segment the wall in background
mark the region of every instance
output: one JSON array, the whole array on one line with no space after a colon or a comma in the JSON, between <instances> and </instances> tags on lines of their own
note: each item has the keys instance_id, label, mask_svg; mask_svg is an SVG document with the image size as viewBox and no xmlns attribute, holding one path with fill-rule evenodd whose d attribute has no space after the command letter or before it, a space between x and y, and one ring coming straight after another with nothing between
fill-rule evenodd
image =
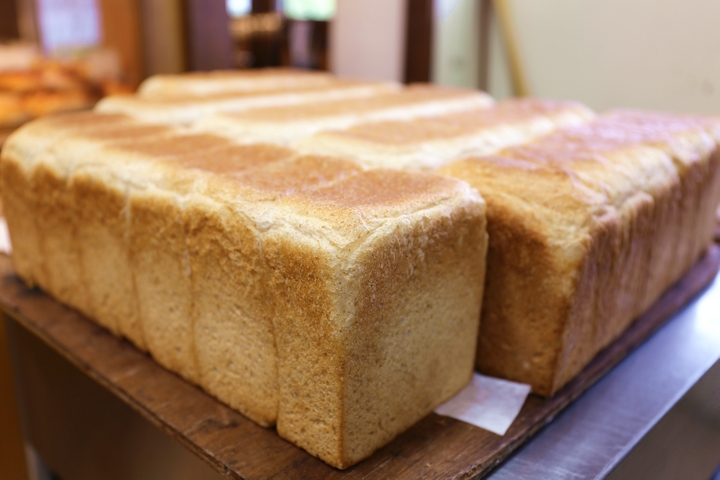
<instances>
[{"instance_id":1,"label":"wall in background","mask_svg":"<svg viewBox=\"0 0 720 480\"><path fill-rule=\"evenodd\" d=\"M98 0L102 23L103 35L102 44L118 53L121 64L120 68L125 76L125 80L132 85L138 84L144 78L144 60L142 39L140 34L141 24L140 12L136 0Z\"/></svg>"},{"instance_id":2,"label":"wall in background","mask_svg":"<svg viewBox=\"0 0 720 480\"><path fill-rule=\"evenodd\" d=\"M330 31L330 70L340 76L347 77L399 81L403 80L406 4L405 0L338 0L336 13Z\"/></svg>"},{"instance_id":3,"label":"wall in background","mask_svg":"<svg viewBox=\"0 0 720 480\"><path fill-rule=\"evenodd\" d=\"M141 24L144 55L144 62L145 76L162 73L178 73L185 70L185 51L183 26L183 2L179 0L140 0Z\"/></svg>"},{"instance_id":4,"label":"wall in background","mask_svg":"<svg viewBox=\"0 0 720 480\"><path fill-rule=\"evenodd\" d=\"M435 0L435 31L432 64L432 81L439 84L470 88L477 88L479 82L480 60L480 18L480 0ZM511 83L506 61L503 41L496 17L493 12L490 24L490 45L489 58L488 91L498 99L512 97Z\"/></svg>"},{"instance_id":5,"label":"wall in background","mask_svg":"<svg viewBox=\"0 0 720 480\"><path fill-rule=\"evenodd\" d=\"M579 2L575 0L511 0L520 43L527 68L531 87L535 95L578 99L599 110L624 106L720 114L720 30L717 25L720 17L720 0L659 1L655 0L596 0Z\"/></svg>"},{"instance_id":6,"label":"wall in background","mask_svg":"<svg viewBox=\"0 0 720 480\"><path fill-rule=\"evenodd\" d=\"M523 60L528 74L531 93L536 96L579 100L600 111L616 107L632 107L720 114L720 29L716 27L720 12L720 0L685 0L681 2L649 0L544 0L509 0ZM476 70L470 63L477 57L477 15L473 8L475 0L436 0L436 30L434 79L440 83L475 86ZM499 99L511 95L502 43L498 33L497 20L492 23L489 91Z\"/></svg>"},{"instance_id":7,"label":"wall in background","mask_svg":"<svg viewBox=\"0 0 720 480\"><path fill-rule=\"evenodd\" d=\"M442 84L475 88L478 84L479 61L478 34L478 0L435 0L435 7L434 35L432 62L432 78L434 82Z\"/></svg>"}]
</instances>

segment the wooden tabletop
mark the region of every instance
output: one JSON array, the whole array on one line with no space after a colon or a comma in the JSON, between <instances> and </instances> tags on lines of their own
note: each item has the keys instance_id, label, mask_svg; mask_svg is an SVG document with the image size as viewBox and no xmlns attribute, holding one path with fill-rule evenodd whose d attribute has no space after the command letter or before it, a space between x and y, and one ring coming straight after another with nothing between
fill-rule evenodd
<instances>
[{"instance_id":1,"label":"wooden tabletop","mask_svg":"<svg viewBox=\"0 0 720 480\"><path fill-rule=\"evenodd\" d=\"M9 257L0 254L0 309L36 335L73 364L217 470L233 478L466 478L487 473L535 433L699 292L716 276L720 262L720 247L714 246L686 276L672 288L616 342L598 355L579 376L551 399L531 395L510 430L502 437L456 420L431 414L368 459L344 471L334 469L280 438L274 430L260 427L157 364L148 356L36 289L29 289L15 276Z\"/></svg>"}]
</instances>

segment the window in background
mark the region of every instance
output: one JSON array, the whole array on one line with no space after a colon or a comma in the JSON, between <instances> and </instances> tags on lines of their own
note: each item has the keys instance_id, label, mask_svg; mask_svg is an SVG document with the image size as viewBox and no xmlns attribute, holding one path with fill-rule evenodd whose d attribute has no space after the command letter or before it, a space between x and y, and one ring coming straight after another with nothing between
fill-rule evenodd
<instances>
[{"instance_id":1,"label":"window in background","mask_svg":"<svg viewBox=\"0 0 720 480\"><path fill-rule=\"evenodd\" d=\"M336 8L336 0L283 0L280 5L286 17L296 20L305 20L326 21L330 20L334 16Z\"/></svg>"},{"instance_id":2,"label":"window in background","mask_svg":"<svg viewBox=\"0 0 720 480\"><path fill-rule=\"evenodd\" d=\"M285 66L314 69L327 70L328 58L328 22L335 15L337 0L274 0L263 2L253 2L249 0L226 0L227 11L230 17L230 29L234 44L234 66L241 68L255 68Z\"/></svg>"},{"instance_id":3,"label":"window in background","mask_svg":"<svg viewBox=\"0 0 720 480\"><path fill-rule=\"evenodd\" d=\"M252 4L251 0L227 0L227 6L228 14L232 17L239 17L250 14L252 8Z\"/></svg>"},{"instance_id":4,"label":"window in background","mask_svg":"<svg viewBox=\"0 0 720 480\"><path fill-rule=\"evenodd\" d=\"M327 40L328 23L335 14L336 6L336 0L281 0L280 7L288 21L288 50L290 64L295 67L327 70Z\"/></svg>"},{"instance_id":5,"label":"window in background","mask_svg":"<svg viewBox=\"0 0 720 480\"><path fill-rule=\"evenodd\" d=\"M77 49L99 45L102 39L102 32L100 20L100 14L96 0L38 0L38 15L43 49L46 54L60 54Z\"/></svg>"}]
</instances>

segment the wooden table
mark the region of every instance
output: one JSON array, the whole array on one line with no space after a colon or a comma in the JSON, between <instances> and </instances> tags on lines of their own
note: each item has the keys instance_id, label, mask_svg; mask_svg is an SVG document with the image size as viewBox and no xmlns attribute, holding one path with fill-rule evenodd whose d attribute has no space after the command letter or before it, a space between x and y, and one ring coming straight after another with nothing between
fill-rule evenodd
<instances>
[{"instance_id":1,"label":"wooden table","mask_svg":"<svg viewBox=\"0 0 720 480\"><path fill-rule=\"evenodd\" d=\"M174 439L221 474L234 478L465 478L486 474L539 430L704 288L716 275L720 261L720 247L714 246L682 280L672 288L615 343L601 353L577 378L550 400L531 395L506 435L502 437L456 420L431 414L368 459L345 471L335 470L279 437L274 430L261 428L155 363L151 358L36 289L28 289L14 274L9 257L0 256L0 307L9 317L11 343L23 341L26 336L39 339L57 355L119 399L168 436ZM23 363L32 362L28 352L15 349L14 356L19 376L32 375L31 369L23 370ZM62 477L64 472L47 459ZM105 478L113 478L109 471ZM57 423L55 418L45 420Z\"/></svg>"}]
</instances>

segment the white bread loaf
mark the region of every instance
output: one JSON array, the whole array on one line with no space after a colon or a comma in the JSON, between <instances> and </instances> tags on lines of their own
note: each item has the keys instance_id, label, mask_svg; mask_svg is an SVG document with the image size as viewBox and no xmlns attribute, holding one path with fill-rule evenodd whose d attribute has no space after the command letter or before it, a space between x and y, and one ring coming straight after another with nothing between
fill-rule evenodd
<instances>
[{"instance_id":1,"label":"white bread loaf","mask_svg":"<svg viewBox=\"0 0 720 480\"><path fill-rule=\"evenodd\" d=\"M478 352L478 367L486 373L532 384L534 392L550 396L569 381L603 348L614 340L696 262L712 241L714 224L713 211L720 199L720 120L635 112L617 112L599 118L596 122L556 133L523 146L508 149L496 155L463 160L448 165L439 172L466 180L481 191L488 202L488 229L490 237L486 290Z\"/></svg>"},{"instance_id":2,"label":"white bread loaf","mask_svg":"<svg viewBox=\"0 0 720 480\"><path fill-rule=\"evenodd\" d=\"M348 99L329 102L253 109L237 113L224 113L206 117L193 124L193 129L227 137L244 143L261 142L279 144L288 144L321 131L346 129L359 124L382 121L415 119L490 107L494 102L490 96L482 92L472 90L417 84L399 91L376 95L368 98Z\"/></svg>"},{"instance_id":3,"label":"white bread loaf","mask_svg":"<svg viewBox=\"0 0 720 480\"><path fill-rule=\"evenodd\" d=\"M249 92L220 93L211 95L199 96L188 95L167 97L146 97L123 95L105 97L96 105L95 110L100 113L108 113L125 114L150 123L177 125L187 125L209 115L224 112L239 112L254 108L284 105L295 105L354 98L366 98L380 93L400 90L400 85L389 82L335 80L327 84L309 85L293 88L274 88Z\"/></svg>"},{"instance_id":4,"label":"white bread loaf","mask_svg":"<svg viewBox=\"0 0 720 480\"><path fill-rule=\"evenodd\" d=\"M561 128L586 122L595 116L586 106L576 102L564 102L529 99L514 99L500 102L492 108L480 109L406 121L391 121L362 124L342 131L327 131L299 141L293 145L298 151L309 154L335 155L353 159L368 168L379 168L434 169L463 156L488 154L509 146L523 143Z\"/></svg>"},{"instance_id":5,"label":"white bread loaf","mask_svg":"<svg viewBox=\"0 0 720 480\"><path fill-rule=\"evenodd\" d=\"M259 423L269 425L277 419L278 433L335 466L344 468L368 456L463 387L471 377L483 283L486 241L483 200L466 183L432 174L391 171L365 172L348 160L292 155L280 147L234 145L219 137L183 134L168 128L142 124L119 116L96 115L95 123L82 115L65 117L65 121L32 123L10 139L9 154L2 155L3 195L8 192L6 179L21 178L31 185L38 171L54 171L54 182L45 193L69 199L67 248L80 258L79 284L61 285L63 277L50 284L40 272L48 270L45 223L38 221L35 200L13 202L7 217L15 244L36 238L39 261L28 261L16 252L16 262L27 265L25 274L54 295L56 288L86 292L66 299L86 298L95 319L149 351L160 362L192 380ZM109 307L123 302L136 312L134 323L116 317ZM16 227L20 212L35 219L31 235ZM102 287L91 288L100 269L109 276ZM35 157L25 155L37 140L44 145ZM98 257L101 240L112 258ZM145 307L153 300L161 305L152 310ZM60 130L54 138L43 131Z\"/></svg>"},{"instance_id":6,"label":"white bread loaf","mask_svg":"<svg viewBox=\"0 0 720 480\"><path fill-rule=\"evenodd\" d=\"M267 68L248 70L220 70L208 72L193 72L181 75L169 74L162 74L154 75L142 82L138 88L138 95L147 98L174 97L190 95L199 96L243 92L254 92L275 89L290 89L305 86L316 86L328 84L334 81L334 77L325 72L279 68Z\"/></svg>"}]
</instances>

